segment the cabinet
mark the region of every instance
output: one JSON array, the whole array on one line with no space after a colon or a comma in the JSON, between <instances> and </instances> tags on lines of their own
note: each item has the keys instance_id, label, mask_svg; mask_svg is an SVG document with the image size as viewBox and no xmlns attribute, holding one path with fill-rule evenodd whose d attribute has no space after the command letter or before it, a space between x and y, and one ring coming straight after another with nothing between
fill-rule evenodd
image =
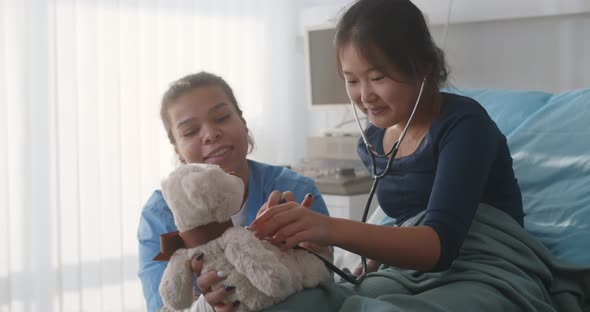
<instances>
[{"instance_id":1,"label":"cabinet","mask_svg":"<svg viewBox=\"0 0 590 312\"><path fill-rule=\"evenodd\" d=\"M362 216L365 207L368 194L346 195L334 195L324 194L322 196L325 202L329 212L332 217L343 218L361 221ZM377 205L376 197L374 196L369 213L367 218L369 218Z\"/></svg>"}]
</instances>

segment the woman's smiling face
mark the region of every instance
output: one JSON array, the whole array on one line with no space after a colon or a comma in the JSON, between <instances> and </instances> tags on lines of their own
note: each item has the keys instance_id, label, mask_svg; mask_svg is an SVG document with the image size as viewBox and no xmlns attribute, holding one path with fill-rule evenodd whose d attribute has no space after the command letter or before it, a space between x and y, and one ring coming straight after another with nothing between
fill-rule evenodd
<instances>
[{"instance_id":1,"label":"woman's smiling face","mask_svg":"<svg viewBox=\"0 0 590 312\"><path fill-rule=\"evenodd\" d=\"M234 172L239 176L243 178L247 177L248 130L245 121L238 113L234 105L219 85L206 85L189 90L170 103L168 110L173 134L175 141L175 148L182 161L188 163L206 163L219 165L225 172Z\"/></svg>"}]
</instances>

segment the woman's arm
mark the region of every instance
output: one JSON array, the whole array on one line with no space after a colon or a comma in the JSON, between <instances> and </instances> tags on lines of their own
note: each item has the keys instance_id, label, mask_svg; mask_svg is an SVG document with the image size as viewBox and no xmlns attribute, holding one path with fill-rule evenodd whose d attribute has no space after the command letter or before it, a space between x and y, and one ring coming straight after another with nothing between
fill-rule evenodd
<instances>
[{"instance_id":1,"label":"woman's arm","mask_svg":"<svg viewBox=\"0 0 590 312\"><path fill-rule=\"evenodd\" d=\"M142 219L138 233L139 253L139 270L138 275L141 280L144 295L149 312L156 312L162 305L162 300L159 293L159 287L162 276L167 264L166 262L156 261L153 260L154 255L158 254L160 248L159 243L159 236L157 240L151 235L149 230L144 228L148 226L146 221L142 218Z\"/></svg>"},{"instance_id":2,"label":"woman's arm","mask_svg":"<svg viewBox=\"0 0 590 312\"><path fill-rule=\"evenodd\" d=\"M169 232L176 230L173 220L172 214L168 208L160 192L154 192L143 208L138 228L137 234L139 249L139 267L138 276L140 277L148 311L153 312L157 311L163 304L159 291L159 287L162 276L168 262L152 260L160 251L160 235Z\"/></svg>"}]
</instances>

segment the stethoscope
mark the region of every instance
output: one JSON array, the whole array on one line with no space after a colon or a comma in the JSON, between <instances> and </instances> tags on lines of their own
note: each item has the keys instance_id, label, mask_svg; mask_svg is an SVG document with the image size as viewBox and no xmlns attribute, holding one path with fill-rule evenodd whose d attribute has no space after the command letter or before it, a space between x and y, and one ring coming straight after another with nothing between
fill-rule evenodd
<instances>
[{"instance_id":1,"label":"stethoscope","mask_svg":"<svg viewBox=\"0 0 590 312\"><path fill-rule=\"evenodd\" d=\"M380 154L373 145L369 143L365 133L365 130L362 126L359 119L355 104L351 100L351 103L356 121L361 133L361 137L365 145L365 147L370 157L372 170L371 174L373 178L373 182L367 199L361 222L366 223L367 218L373 198L379 182L388 172L402 142L417 110L418 104L421 98L426 79L426 76L422 81L414 107L406 124L396 143L391 148L386 154ZM355 276L338 268L329 261L318 255L312 252L315 255L323 261L328 268L348 282L357 285L363 281L367 274L367 261L366 257L361 255L362 272L359 276ZM381 173L377 172L376 157L383 158L389 157L385 168ZM306 249L296 245L295 249Z\"/></svg>"}]
</instances>

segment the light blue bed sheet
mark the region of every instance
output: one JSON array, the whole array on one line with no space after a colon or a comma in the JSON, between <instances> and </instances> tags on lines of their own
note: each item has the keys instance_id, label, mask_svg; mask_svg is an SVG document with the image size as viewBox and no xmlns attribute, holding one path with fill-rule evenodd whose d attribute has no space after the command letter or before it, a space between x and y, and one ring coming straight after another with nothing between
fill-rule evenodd
<instances>
[{"instance_id":1,"label":"light blue bed sheet","mask_svg":"<svg viewBox=\"0 0 590 312\"><path fill-rule=\"evenodd\" d=\"M525 228L538 239L558 258L575 264L590 265L590 250L588 242L590 233L590 89L581 89L559 94L519 91L483 89L450 89L446 91L472 97L482 104L507 138L514 162L514 170L522 191L525 214Z\"/></svg>"}]
</instances>

